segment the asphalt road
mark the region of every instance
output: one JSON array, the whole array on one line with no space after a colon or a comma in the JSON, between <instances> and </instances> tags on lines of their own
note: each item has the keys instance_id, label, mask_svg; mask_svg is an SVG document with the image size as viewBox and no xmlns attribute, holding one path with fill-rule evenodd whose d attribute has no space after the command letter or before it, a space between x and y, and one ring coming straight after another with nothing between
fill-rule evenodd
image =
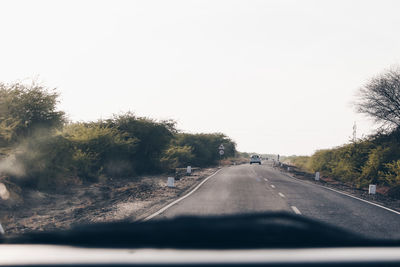
<instances>
[{"instance_id":1,"label":"asphalt road","mask_svg":"<svg viewBox=\"0 0 400 267\"><path fill-rule=\"evenodd\" d=\"M275 211L286 211L299 214L323 221L369 237L396 239L400 239L400 215L384 209L310 183L291 178L272 168L271 164L265 162L261 165L239 165L225 168L207 181L201 187L188 197L167 209L154 218L171 217L182 215L217 215Z\"/></svg>"}]
</instances>

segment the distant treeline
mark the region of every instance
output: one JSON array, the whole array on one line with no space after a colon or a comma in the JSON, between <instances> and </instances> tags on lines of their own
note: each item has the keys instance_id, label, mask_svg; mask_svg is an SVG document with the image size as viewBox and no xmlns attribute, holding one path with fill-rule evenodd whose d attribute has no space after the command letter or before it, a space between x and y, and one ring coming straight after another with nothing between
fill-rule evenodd
<instances>
[{"instance_id":1,"label":"distant treeline","mask_svg":"<svg viewBox=\"0 0 400 267\"><path fill-rule=\"evenodd\" d=\"M236 152L236 143L222 133L202 134L191 134L179 132L176 128L175 121L160 121L136 116L129 112L115 116L109 119L92 122L68 122L65 113L56 109L59 95L55 90L49 90L43 86L37 84L27 85L16 83L13 84L0 84L0 176L6 177L17 183L39 188L52 188L75 183L97 181L102 178L134 177L135 175L165 172L172 172L178 167L184 167L188 165L203 167L217 164L221 157L218 153L218 145L223 144L225 148L224 158L234 157Z\"/></svg>"}]
</instances>

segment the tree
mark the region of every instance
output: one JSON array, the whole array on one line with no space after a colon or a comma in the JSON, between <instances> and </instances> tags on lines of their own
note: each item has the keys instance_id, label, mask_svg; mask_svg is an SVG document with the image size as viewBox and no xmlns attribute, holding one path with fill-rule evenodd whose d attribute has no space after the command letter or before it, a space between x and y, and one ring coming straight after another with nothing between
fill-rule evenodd
<instances>
[{"instance_id":1,"label":"tree","mask_svg":"<svg viewBox=\"0 0 400 267\"><path fill-rule=\"evenodd\" d=\"M202 134L198 134L178 133L174 141L177 146L187 146L192 148L192 153L194 157L191 163L195 166L203 167L212 165L217 163L220 158L221 158L218 152L218 148L222 143L225 148L225 152L224 157L234 157L236 152L236 143L225 135L221 133Z\"/></svg>"},{"instance_id":2,"label":"tree","mask_svg":"<svg viewBox=\"0 0 400 267\"><path fill-rule=\"evenodd\" d=\"M107 120L102 123L108 127L115 128L126 136L126 138L136 138L136 142L135 153L131 155L130 160L135 164L137 173L157 172L162 168L160 165L160 160L165 149L167 149L176 131L174 121L158 121L142 117L137 117L130 112L124 113L126 114L117 115L112 119Z\"/></svg>"},{"instance_id":3,"label":"tree","mask_svg":"<svg viewBox=\"0 0 400 267\"><path fill-rule=\"evenodd\" d=\"M175 170L175 168L181 167L185 167L189 165L192 165L192 163L194 156L192 153L192 147L188 146L176 146L172 145L167 149L166 149L162 158L161 157L161 162L164 166L164 169L168 170Z\"/></svg>"},{"instance_id":4,"label":"tree","mask_svg":"<svg viewBox=\"0 0 400 267\"><path fill-rule=\"evenodd\" d=\"M26 85L19 83L8 84L0 83L0 143L7 144L20 140L31 135L37 131L43 130L47 131L62 125L65 121L64 112L56 110L58 94L56 91L50 91L45 87L35 83L30 85Z\"/></svg>"},{"instance_id":5,"label":"tree","mask_svg":"<svg viewBox=\"0 0 400 267\"><path fill-rule=\"evenodd\" d=\"M365 114L373 118L378 123L390 128L398 128L400 125L400 68L392 68L377 76L368 81L365 86L362 87L359 92L359 98L357 104L357 111Z\"/></svg>"}]
</instances>

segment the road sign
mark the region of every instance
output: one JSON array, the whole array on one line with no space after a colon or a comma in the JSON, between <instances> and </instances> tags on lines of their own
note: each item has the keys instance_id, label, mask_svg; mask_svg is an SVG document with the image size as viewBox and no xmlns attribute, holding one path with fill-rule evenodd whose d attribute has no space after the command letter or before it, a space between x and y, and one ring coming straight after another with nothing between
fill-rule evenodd
<instances>
[{"instance_id":1,"label":"road sign","mask_svg":"<svg viewBox=\"0 0 400 267\"><path fill-rule=\"evenodd\" d=\"M219 150L224 150L224 145L222 143L219 147Z\"/></svg>"},{"instance_id":2,"label":"road sign","mask_svg":"<svg viewBox=\"0 0 400 267\"><path fill-rule=\"evenodd\" d=\"M224 150L219 150L219 153L221 156L224 155Z\"/></svg>"}]
</instances>

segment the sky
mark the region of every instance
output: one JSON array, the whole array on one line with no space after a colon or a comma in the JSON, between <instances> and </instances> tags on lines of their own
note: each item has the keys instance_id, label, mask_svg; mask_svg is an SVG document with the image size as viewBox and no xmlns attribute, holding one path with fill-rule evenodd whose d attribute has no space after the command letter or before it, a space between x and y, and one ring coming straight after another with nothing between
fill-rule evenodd
<instances>
[{"instance_id":1,"label":"sky","mask_svg":"<svg viewBox=\"0 0 400 267\"><path fill-rule=\"evenodd\" d=\"M354 103L358 89L374 76L399 63L400 59L400 1L347 1L299 1L214 1L16 1L0 1L0 82L9 83L16 81L30 83L33 79L50 88L56 88L61 93L59 108L65 111L71 121L91 121L129 111L137 115L158 119L174 119L179 129L186 132L223 132L236 141L238 150L242 151L288 155L309 155L318 149L334 147L348 142L352 135L354 121L357 125L357 137L371 134L377 127L371 120L355 112Z\"/></svg>"}]
</instances>

